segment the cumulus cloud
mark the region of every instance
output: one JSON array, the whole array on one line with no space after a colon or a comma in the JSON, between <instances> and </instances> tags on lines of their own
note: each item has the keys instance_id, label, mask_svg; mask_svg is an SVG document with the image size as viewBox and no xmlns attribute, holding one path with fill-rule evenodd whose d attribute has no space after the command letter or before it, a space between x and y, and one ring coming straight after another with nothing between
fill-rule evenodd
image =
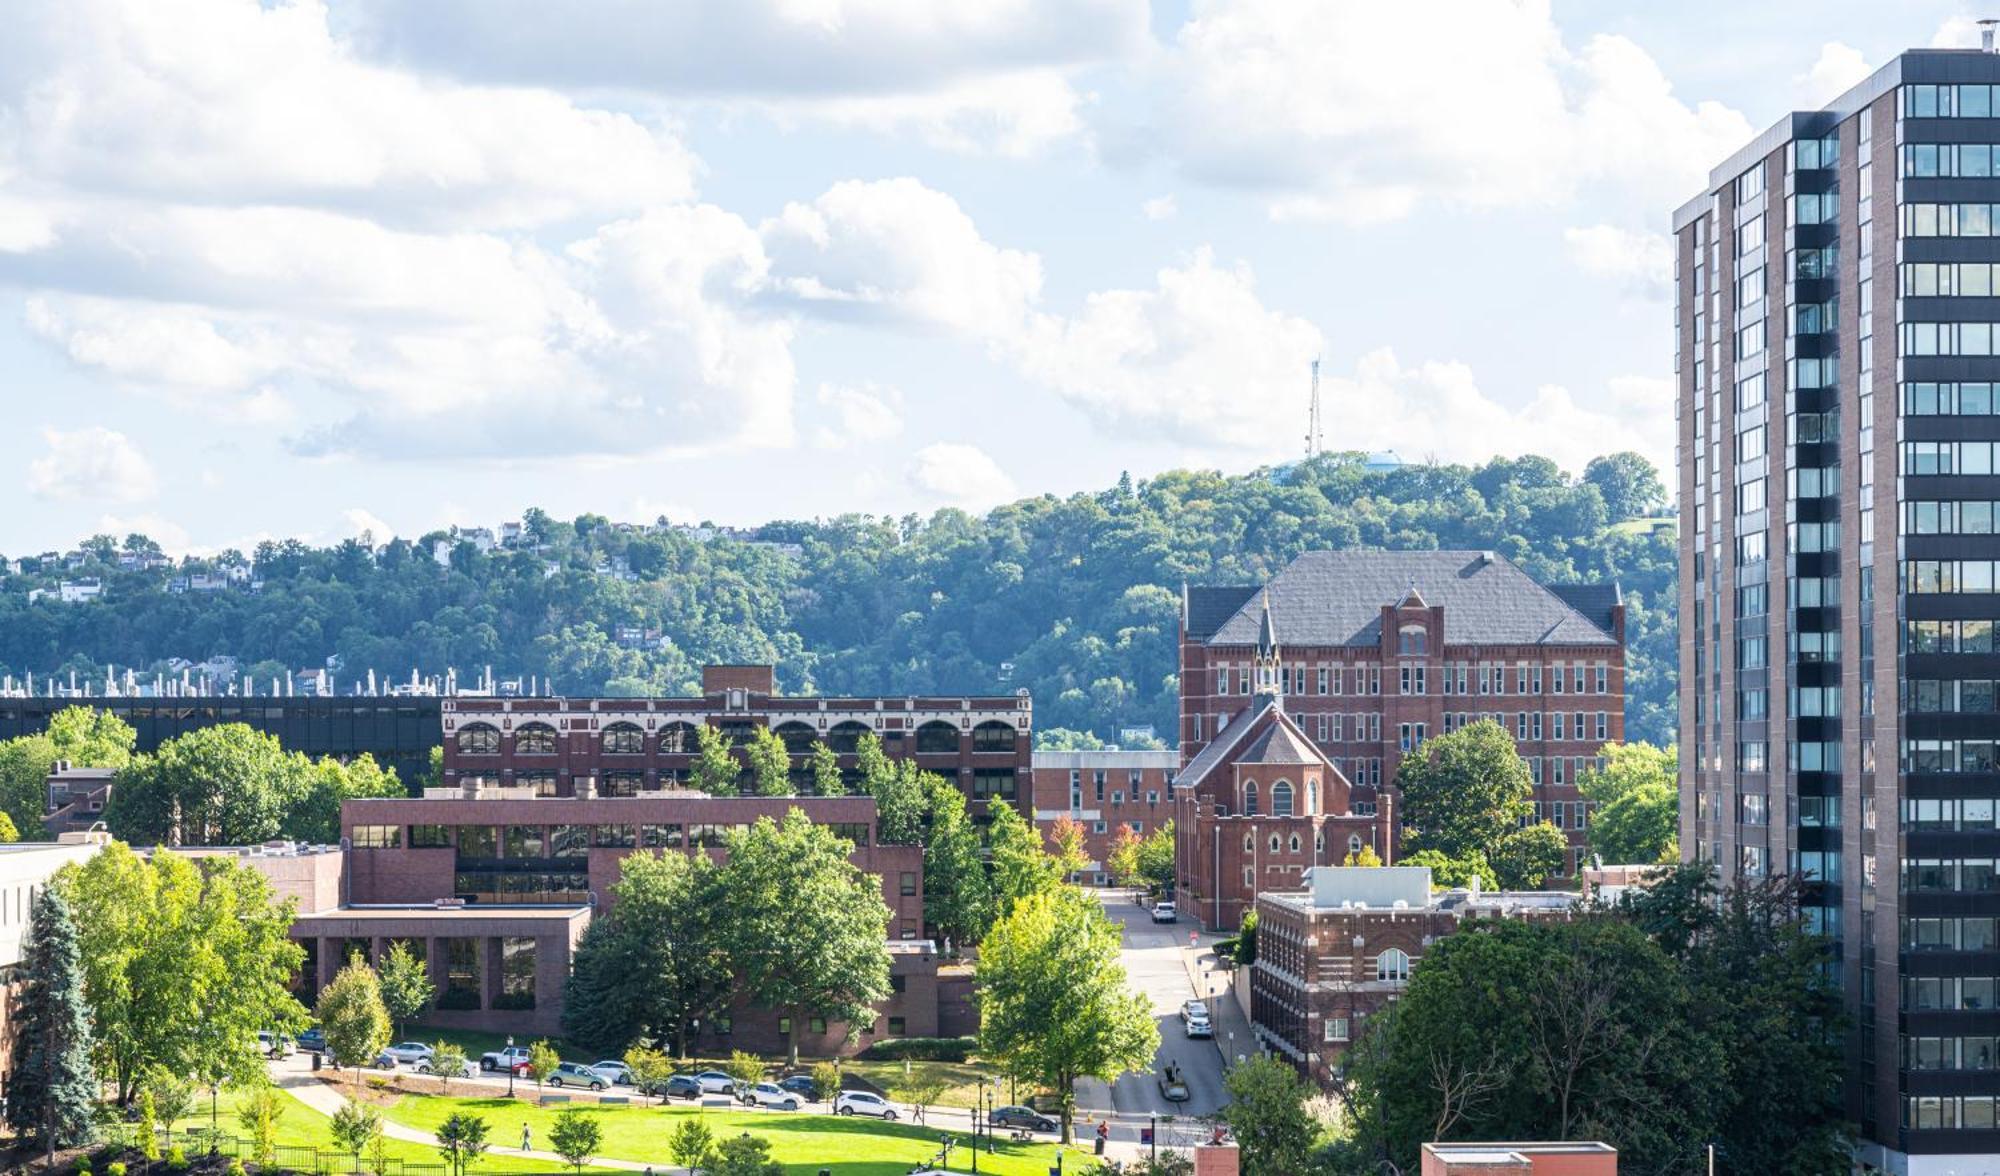
<instances>
[{"instance_id":1,"label":"cumulus cloud","mask_svg":"<svg viewBox=\"0 0 2000 1176\"><path fill-rule=\"evenodd\" d=\"M1627 38L1600 34L1575 52L1566 47L1544 1L1449 0L1427 5L1345 3L1297 4L1284 0L1199 0L1157 73L1164 104L1155 146L1197 179L1266 191L1272 215L1364 222L1399 218L1426 204L1468 209L1531 205L1564 198L1580 183L1613 183L1663 203L1694 189L1710 164L1753 133L1741 114L1715 103L1683 103L1646 52Z\"/></svg>"},{"instance_id":2,"label":"cumulus cloud","mask_svg":"<svg viewBox=\"0 0 2000 1176\"><path fill-rule=\"evenodd\" d=\"M1873 70L1859 50L1836 40L1823 43L1819 56L1808 70L1793 79L1799 90L1801 105L1807 107L1823 106L1854 85L1866 79Z\"/></svg>"},{"instance_id":3,"label":"cumulus cloud","mask_svg":"<svg viewBox=\"0 0 2000 1176\"><path fill-rule=\"evenodd\" d=\"M760 228L779 292L801 307L819 315L953 329L979 336L1005 336L1015 331L1042 287L1041 261L1035 255L992 245L953 198L910 177L872 182L848 181L837 184L809 204L793 203Z\"/></svg>"},{"instance_id":4,"label":"cumulus cloud","mask_svg":"<svg viewBox=\"0 0 2000 1176\"><path fill-rule=\"evenodd\" d=\"M944 499L954 504L975 509L993 506L1016 496L1017 490L1014 482L988 454L974 445L942 442L928 445L918 450L908 470L909 481L914 487L928 495Z\"/></svg>"},{"instance_id":5,"label":"cumulus cloud","mask_svg":"<svg viewBox=\"0 0 2000 1176\"><path fill-rule=\"evenodd\" d=\"M53 501L102 501L130 503L152 499L157 492L157 478L149 459L123 434L97 425L71 431L43 430L48 452L28 464L27 489L37 497Z\"/></svg>"},{"instance_id":6,"label":"cumulus cloud","mask_svg":"<svg viewBox=\"0 0 2000 1176\"><path fill-rule=\"evenodd\" d=\"M870 383L857 386L821 383L815 397L825 416L825 422L814 432L813 443L820 448L834 449L887 440L900 434L903 429L902 406L903 398L899 390Z\"/></svg>"},{"instance_id":7,"label":"cumulus cloud","mask_svg":"<svg viewBox=\"0 0 2000 1176\"><path fill-rule=\"evenodd\" d=\"M1572 260L1586 273L1624 283L1635 292L1652 299L1663 299L1671 295L1673 274L1673 243L1665 234L1642 232L1601 224L1587 227L1575 227L1565 230L1565 242Z\"/></svg>"},{"instance_id":8,"label":"cumulus cloud","mask_svg":"<svg viewBox=\"0 0 2000 1176\"><path fill-rule=\"evenodd\" d=\"M121 537L133 534L143 535L159 544L163 553L172 558L178 558L189 555L211 555L222 548L197 548L185 527L163 516L153 513L140 513L132 515L107 514L99 516L95 529L97 533ZM246 552L254 548L253 543L237 548Z\"/></svg>"},{"instance_id":9,"label":"cumulus cloud","mask_svg":"<svg viewBox=\"0 0 2000 1176\"><path fill-rule=\"evenodd\" d=\"M397 535L395 529L377 515L361 507L350 507L340 513L348 537L372 544L386 543Z\"/></svg>"}]
</instances>

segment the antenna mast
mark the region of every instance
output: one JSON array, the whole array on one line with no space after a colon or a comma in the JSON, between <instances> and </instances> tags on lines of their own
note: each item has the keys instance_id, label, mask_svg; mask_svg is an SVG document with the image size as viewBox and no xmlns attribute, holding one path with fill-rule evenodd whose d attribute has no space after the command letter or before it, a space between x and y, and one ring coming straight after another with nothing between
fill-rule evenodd
<instances>
[{"instance_id":1,"label":"antenna mast","mask_svg":"<svg viewBox=\"0 0 2000 1176\"><path fill-rule=\"evenodd\" d=\"M1319 380L1320 359L1316 357L1311 363L1311 387L1309 405L1308 425L1305 437L1305 452L1308 460L1323 453L1323 437Z\"/></svg>"}]
</instances>

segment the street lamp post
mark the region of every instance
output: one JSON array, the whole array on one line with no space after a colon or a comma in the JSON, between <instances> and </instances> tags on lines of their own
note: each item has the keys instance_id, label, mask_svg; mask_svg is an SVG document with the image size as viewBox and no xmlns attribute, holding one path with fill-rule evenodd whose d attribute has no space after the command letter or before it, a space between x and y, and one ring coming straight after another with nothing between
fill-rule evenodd
<instances>
[{"instance_id":1,"label":"street lamp post","mask_svg":"<svg viewBox=\"0 0 2000 1176\"><path fill-rule=\"evenodd\" d=\"M508 1096L511 1100L514 1096L514 1087L516 1067L515 1061L512 1051L515 1045L515 1038L510 1034L506 1039L507 1052L505 1058L508 1077Z\"/></svg>"},{"instance_id":2,"label":"street lamp post","mask_svg":"<svg viewBox=\"0 0 2000 1176\"><path fill-rule=\"evenodd\" d=\"M999 1103L1000 1078L997 1076L992 1079L991 1091L988 1097L987 1122L987 1142L989 1155L994 1152L996 1145L995 1133L993 1128L992 1117L993 1110Z\"/></svg>"}]
</instances>

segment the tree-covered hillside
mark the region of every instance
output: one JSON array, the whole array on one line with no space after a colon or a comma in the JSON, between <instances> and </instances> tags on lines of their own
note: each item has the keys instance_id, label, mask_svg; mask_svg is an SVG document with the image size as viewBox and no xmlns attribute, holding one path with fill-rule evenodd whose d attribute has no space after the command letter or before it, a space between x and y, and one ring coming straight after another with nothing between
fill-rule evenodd
<instances>
[{"instance_id":1,"label":"tree-covered hillside","mask_svg":"<svg viewBox=\"0 0 2000 1176\"><path fill-rule=\"evenodd\" d=\"M1658 512L1665 498L1655 470L1631 453L1597 459L1578 479L1540 457L1370 471L1355 453L1244 475L1179 470L1091 494L1024 499L980 517L954 510L894 519L853 516L763 525L750 540L684 527L615 525L593 514L565 523L531 510L519 541L485 549L461 535L317 548L294 542L260 545L244 583L188 591L188 578L226 570L232 557L148 568L143 538L89 540L80 560L37 562L0 581L0 673L100 672L105 664L149 670L172 658L233 657L259 681L338 658L343 691L373 670L391 680L446 671L542 676L563 693L686 693L706 661L776 661L785 688L823 693L1033 691L1039 728L1081 728L1111 739L1124 727L1173 729L1179 585L1259 581L1306 549L1351 547L1496 549L1542 580L1619 580L1628 600L1628 736L1667 742L1673 727L1675 549L1670 529L1617 524ZM76 604L29 593L83 577L102 578L102 598Z\"/></svg>"}]
</instances>

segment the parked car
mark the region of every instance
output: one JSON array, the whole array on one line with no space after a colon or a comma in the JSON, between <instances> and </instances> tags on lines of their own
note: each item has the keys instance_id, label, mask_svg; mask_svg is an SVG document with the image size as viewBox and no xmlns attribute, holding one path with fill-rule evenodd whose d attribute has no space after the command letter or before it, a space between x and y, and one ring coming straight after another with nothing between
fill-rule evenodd
<instances>
[{"instance_id":1,"label":"parked car","mask_svg":"<svg viewBox=\"0 0 2000 1176\"><path fill-rule=\"evenodd\" d=\"M404 1042L388 1046L383 1053L395 1059L399 1064L414 1065L427 1061L435 1052L433 1046L419 1042Z\"/></svg>"},{"instance_id":2,"label":"parked car","mask_svg":"<svg viewBox=\"0 0 2000 1176\"><path fill-rule=\"evenodd\" d=\"M1212 1039L1213 1035L1212 1023L1205 1017L1183 1017L1185 1036L1191 1039Z\"/></svg>"},{"instance_id":3,"label":"parked car","mask_svg":"<svg viewBox=\"0 0 2000 1176\"><path fill-rule=\"evenodd\" d=\"M326 1049L326 1043L323 1031L317 1028L311 1028L300 1033L296 1040L297 1048L310 1053L324 1053Z\"/></svg>"},{"instance_id":4,"label":"parked car","mask_svg":"<svg viewBox=\"0 0 2000 1176\"><path fill-rule=\"evenodd\" d=\"M788 1111L797 1111L801 1105L800 1097L774 1083L764 1082L750 1085L742 1089L739 1097L747 1105L775 1108Z\"/></svg>"},{"instance_id":5,"label":"parked car","mask_svg":"<svg viewBox=\"0 0 2000 1176\"><path fill-rule=\"evenodd\" d=\"M1040 1132L1057 1132L1061 1126L1056 1119L1023 1106L1004 1106L993 1109L990 1120L994 1125Z\"/></svg>"},{"instance_id":6,"label":"parked car","mask_svg":"<svg viewBox=\"0 0 2000 1176\"><path fill-rule=\"evenodd\" d=\"M657 1084L646 1092L651 1095L673 1098L697 1099L703 1093L700 1081L694 1075L678 1074L670 1077L662 1083Z\"/></svg>"},{"instance_id":7,"label":"parked car","mask_svg":"<svg viewBox=\"0 0 2000 1176\"><path fill-rule=\"evenodd\" d=\"M865 1115L895 1122L899 1117L897 1110L880 1096L862 1091L843 1091L835 1099L834 1110L837 1115Z\"/></svg>"},{"instance_id":8,"label":"parked car","mask_svg":"<svg viewBox=\"0 0 2000 1176\"><path fill-rule=\"evenodd\" d=\"M602 1060L590 1065L589 1069L598 1074L613 1085L633 1086L634 1080L630 1068L621 1060Z\"/></svg>"},{"instance_id":9,"label":"parked car","mask_svg":"<svg viewBox=\"0 0 2000 1176\"><path fill-rule=\"evenodd\" d=\"M499 1050L482 1053L479 1063L482 1072L503 1072L512 1069L518 1073L526 1065L529 1051L526 1047L512 1046Z\"/></svg>"},{"instance_id":10,"label":"parked car","mask_svg":"<svg viewBox=\"0 0 2000 1176\"><path fill-rule=\"evenodd\" d=\"M555 1087L574 1085L585 1087L591 1090L603 1090L609 1085L606 1080L592 1069L580 1063L570 1062L561 1062L547 1078L548 1085Z\"/></svg>"},{"instance_id":11,"label":"parked car","mask_svg":"<svg viewBox=\"0 0 2000 1176\"><path fill-rule=\"evenodd\" d=\"M481 1072L479 1065L468 1059L462 1063L459 1073L454 1077L463 1077L468 1078L477 1077ZM433 1074L437 1072L434 1067L435 1056L416 1062L415 1068L418 1073L425 1074Z\"/></svg>"},{"instance_id":12,"label":"parked car","mask_svg":"<svg viewBox=\"0 0 2000 1176\"><path fill-rule=\"evenodd\" d=\"M275 1059L291 1055L294 1051L293 1041L285 1035L269 1031L261 1031L257 1035L260 1049L266 1057Z\"/></svg>"},{"instance_id":13,"label":"parked car","mask_svg":"<svg viewBox=\"0 0 2000 1176\"><path fill-rule=\"evenodd\" d=\"M1152 921L1156 924L1176 923L1178 918L1176 904L1170 900L1162 900L1154 905L1152 909Z\"/></svg>"},{"instance_id":14,"label":"parked car","mask_svg":"<svg viewBox=\"0 0 2000 1176\"><path fill-rule=\"evenodd\" d=\"M734 1094L737 1086L736 1080L727 1073L712 1070L701 1072L695 1075L702 1094Z\"/></svg>"},{"instance_id":15,"label":"parked car","mask_svg":"<svg viewBox=\"0 0 2000 1176\"><path fill-rule=\"evenodd\" d=\"M798 1074L783 1078L776 1084L785 1090L798 1095L806 1101L816 1101L816 1084L810 1075Z\"/></svg>"},{"instance_id":16,"label":"parked car","mask_svg":"<svg viewBox=\"0 0 2000 1176\"><path fill-rule=\"evenodd\" d=\"M1204 1002L1198 999L1187 999L1183 1004L1181 1011L1181 1016L1183 1020L1196 1017L1203 1019L1209 1019L1209 1011Z\"/></svg>"},{"instance_id":17,"label":"parked car","mask_svg":"<svg viewBox=\"0 0 2000 1176\"><path fill-rule=\"evenodd\" d=\"M395 1070L398 1064L395 1056L386 1049L377 1054L371 1063L374 1068L385 1070Z\"/></svg>"}]
</instances>

